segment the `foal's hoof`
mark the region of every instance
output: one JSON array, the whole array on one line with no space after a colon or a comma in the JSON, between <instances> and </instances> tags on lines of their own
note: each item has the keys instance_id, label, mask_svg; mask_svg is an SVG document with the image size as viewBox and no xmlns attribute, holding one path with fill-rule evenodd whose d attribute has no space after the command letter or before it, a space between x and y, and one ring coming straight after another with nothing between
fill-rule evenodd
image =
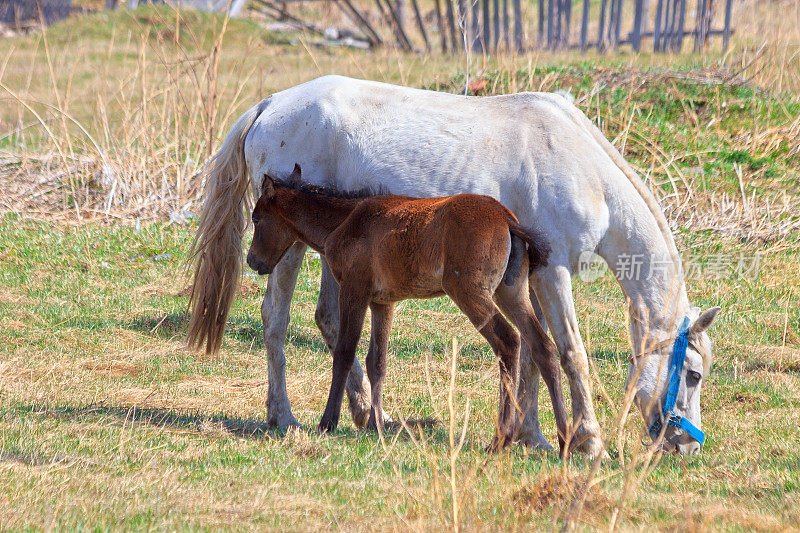
<instances>
[{"instance_id":1,"label":"foal's hoof","mask_svg":"<svg viewBox=\"0 0 800 533\"><path fill-rule=\"evenodd\" d=\"M356 410L351 409L353 420L357 428L363 428L372 430L376 429L371 407L365 410L362 409ZM384 427L391 425L395 422L393 420L384 410L383 415Z\"/></svg>"},{"instance_id":2,"label":"foal's hoof","mask_svg":"<svg viewBox=\"0 0 800 533\"><path fill-rule=\"evenodd\" d=\"M320 423L318 427L318 431L323 434L331 432L337 428L337 424L331 421L323 419Z\"/></svg>"}]
</instances>

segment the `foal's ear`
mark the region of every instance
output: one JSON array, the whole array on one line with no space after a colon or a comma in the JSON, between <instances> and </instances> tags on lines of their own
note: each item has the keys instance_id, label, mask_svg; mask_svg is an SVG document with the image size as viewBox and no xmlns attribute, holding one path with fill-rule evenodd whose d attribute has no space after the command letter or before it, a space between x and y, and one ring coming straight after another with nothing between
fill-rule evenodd
<instances>
[{"instance_id":1,"label":"foal's ear","mask_svg":"<svg viewBox=\"0 0 800 533\"><path fill-rule=\"evenodd\" d=\"M299 164L295 163L294 168L288 179L290 181L298 181L302 178L302 173L301 168Z\"/></svg>"},{"instance_id":2,"label":"foal's ear","mask_svg":"<svg viewBox=\"0 0 800 533\"><path fill-rule=\"evenodd\" d=\"M261 190L261 194L264 199L267 200L271 199L275 193L274 182L272 178L265 173L262 183Z\"/></svg>"}]
</instances>

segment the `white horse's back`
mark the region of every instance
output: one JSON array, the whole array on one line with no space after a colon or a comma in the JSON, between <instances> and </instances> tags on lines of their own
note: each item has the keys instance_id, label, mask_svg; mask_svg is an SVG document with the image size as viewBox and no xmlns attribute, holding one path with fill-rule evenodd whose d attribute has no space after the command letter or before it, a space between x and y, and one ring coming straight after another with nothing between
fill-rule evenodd
<instances>
[{"instance_id":1,"label":"white horse's back","mask_svg":"<svg viewBox=\"0 0 800 533\"><path fill-rule=\"evenodd\" d=\"M378 191L422 197L443 196L467 192L490 195L511 209L525 225L538 224L549 232L561 233L564 216L582 221L577 227L593 227L589 235L570 236L571 244L594 247L604 231L607 220L603 198L607 185L603 180L614 179L623 187L631 188L626 178L583 125L570 116L575 107L560 96L547 93L527 93L490 97L469 97L334 76L326 76L273 95L246 137L245 152L248 168L256 185L264 174L281 177L289 174L297 162L303 167L305 180L349 190L369 188Z\"/></svg>"}]
</instances>

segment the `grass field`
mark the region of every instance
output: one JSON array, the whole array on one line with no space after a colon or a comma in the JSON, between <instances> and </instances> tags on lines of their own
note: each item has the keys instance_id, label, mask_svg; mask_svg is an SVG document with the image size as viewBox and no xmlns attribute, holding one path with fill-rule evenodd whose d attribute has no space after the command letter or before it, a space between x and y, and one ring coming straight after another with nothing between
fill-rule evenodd
<instances>
[{"instance_id":1,"label":"grass field","mask_svg":"<svg viewBox=\"0 0 800 533\"><path fill-rule=\"evenodd\" d=\"M582 57L535 54L495 59L409 56L390 50L369 53L295 46L249 22L148 8L67 20L43 33L0 40L0 529L188 529L375 530L398 529L531 530L577 525L578 529L793 530L800 524L800 94L792 68L798 55L762 52L762 66L751 76L734 67L755 46L766 21L788 25L766 15L739 34L730 56ZM575 303L591 362L594 398L610 457L593 476L587 459L516 449L493 457L485 454L496 406L498 370L489 348L447 299L401 304L392 336L384 404L395 418L435 418L437 424L378 435L355 429L346 414L333 436L298 429L285 434L265 428L266 374L259 309L265 279L245 275L220 354L211 358L183 348L189 281L185 261L195 226L167 222L170 212L196 210L201 191L198 169L241 111L265 95L329 71L461 93L467 80L478 93L565 89L635 165L662 202L682 251L700 269L687 283L692 303L724 308L713 329L716 363L703 391L703 424L709 438L697 457L650 457L639 417L633 413L614 431L630 351L621 291L610 275L589 284L576 280ZM295 414L306 429L318 423L329 385L330 357L313 321L320 272L318 260L308 254L294 297L286 346L288 387ZM555 442L553 414L542 394L542 429ZM757 260L757 269L737 275L732 269ZM457 344L454 386L451 382L453 338Z\"/></svg>"}]
</instances>

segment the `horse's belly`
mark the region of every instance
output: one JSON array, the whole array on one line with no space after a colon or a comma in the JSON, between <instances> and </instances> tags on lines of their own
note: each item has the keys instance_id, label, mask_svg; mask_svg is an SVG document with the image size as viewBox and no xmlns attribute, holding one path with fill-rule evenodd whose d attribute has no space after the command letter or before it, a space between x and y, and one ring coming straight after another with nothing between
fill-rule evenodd
<instances>
[{"instance_id":1,"label":"horse's belly","mask_svg":"<svg viewBox=\"0 0 800 533\"><path fill-rule=\"evenodd\" d=\"M434 273L410 273L406 270L393 269L389 272L384 268L374 281L373 301L380 303L390 303L410 299L423 299L441 296L445 294L441 281L441 276Z\"/></svg>"},{"instance_id":2,"label":"horse's belly","mask_svg":"<svg viewBox=\"0 0 800 533\"><path fill-rule=\"evenodd\" d=\"M377 303L387 304L412 299L425 299L443 296L446 294L443 290L429 290L422 289L418 290L401 291L393 290L377 290L374 294L371 300Z\"/></svg>"}]
</instances>

